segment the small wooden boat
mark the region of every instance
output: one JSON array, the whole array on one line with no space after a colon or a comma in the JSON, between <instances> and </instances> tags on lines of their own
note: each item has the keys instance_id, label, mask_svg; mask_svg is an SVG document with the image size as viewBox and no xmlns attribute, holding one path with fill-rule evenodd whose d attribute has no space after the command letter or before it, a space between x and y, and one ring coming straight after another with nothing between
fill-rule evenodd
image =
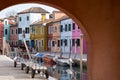
<instances>
[{"instance_id":1,"label":"small wooden boat","mask_svg":"<svg viewBox=\"0 0 120 80\"><path fill-rule=\"evenodd\" d=\"M50 55L46 55L43 57L43 61L46 63L54 64L56 62L52 59L55 57Z\"/></svg>"},{"instance_id":2,"label":"small wooden boat","mask_svg":"<svg viewBox=\"0 0 120 80\"><path fill-rule=\"evenodd\" d=\"M71 59L67 58L62 58L58 57L56 60L56 63L61 66L69 66L71 61L72 64L73 63Z\"/></svg>"}]
</instances>

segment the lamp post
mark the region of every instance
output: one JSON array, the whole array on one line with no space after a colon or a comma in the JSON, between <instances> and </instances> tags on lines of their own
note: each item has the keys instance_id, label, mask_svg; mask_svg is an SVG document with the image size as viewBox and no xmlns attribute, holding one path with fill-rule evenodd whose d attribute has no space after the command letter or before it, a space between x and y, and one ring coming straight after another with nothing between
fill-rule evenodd
<instances>
[{"instance_id":1,"label":"lamp post","mask_svg":"<svg viewBox=\"0 0 120 80\"><path fill-rule=\"evenodd\" d=\"M82 80L82 63L83 51L83 34L81 34L80 37L80 80Z\"/></svg>"}]
</instances>

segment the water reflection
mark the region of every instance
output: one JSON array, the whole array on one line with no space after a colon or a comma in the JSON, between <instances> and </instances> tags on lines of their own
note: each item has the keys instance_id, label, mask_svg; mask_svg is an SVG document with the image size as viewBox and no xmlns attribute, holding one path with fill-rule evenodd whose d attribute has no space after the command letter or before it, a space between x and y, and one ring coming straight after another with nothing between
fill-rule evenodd
<instances>
[{"instance_id":1,"label":"water reflection","mask_svg":"<svg viewBox=\"0 0 120 80\"><path fill-rule=\"evenodd\" d=\"M72 69L71 71L69 66L65 66L53 65L46 65L48 68L48 72L49 70L50 76L51 76L58 79L59 80L80 80L80 68L78 67L72 67ZM81 80L86 80L86 71L87 70L83 69L83 74L82 72L83 77L82 75L83 79Z\"/></svg>"}]
</instances>

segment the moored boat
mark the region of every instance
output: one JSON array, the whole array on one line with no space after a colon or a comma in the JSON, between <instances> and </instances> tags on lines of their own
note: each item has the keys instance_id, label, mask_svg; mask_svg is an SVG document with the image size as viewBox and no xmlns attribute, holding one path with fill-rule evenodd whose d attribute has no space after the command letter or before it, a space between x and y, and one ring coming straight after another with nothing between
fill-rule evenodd
<instances>
[{"instance_id":1,"label":"moored boat","mask_svg":"<svg viewBox=\"0 0 120 80\"><path fill-rule=\"evenodd\" d=\"M46 63L54 64L56 62L52 59L55 57L50 55L46 55L43 57L43 61Z\"/></svg>"}]
</instances>

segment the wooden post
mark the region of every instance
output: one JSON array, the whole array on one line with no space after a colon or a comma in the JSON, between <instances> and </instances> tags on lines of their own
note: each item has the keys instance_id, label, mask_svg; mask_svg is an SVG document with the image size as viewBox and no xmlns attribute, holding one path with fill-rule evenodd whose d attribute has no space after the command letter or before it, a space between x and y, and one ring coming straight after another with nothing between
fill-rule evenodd
<instances>
[{"instance_id":1,"label":"wooden post","mask_svg":"<svg viewBox=\"0 0 120 80\"><path fill-rule=\"evenodd\" d=\"M81 34L80 37L80 80L82 80L82 63L83 51L83 34Z\"/></svg>"},{"instance_id":2,"label":"wooden post","mask_svg":"<svg viewBox=\"0 0 120 80\"><path fill-rule=\"evenodd\" d=\"M25 39L23 39L24 44L27 51L27 53L29 57L30 61L31 59L30 52L29 52Z\"/></svg>"},{"instance_id":3,"label":"wooden post","mask_svg":"<svg viewBox=\"0 0 120 80\"><path fill-rule=\"evenodd\" d=\"M5 55L5 37L3 37L3 43L2 54Z\"/></svg>"}]
</instances>

